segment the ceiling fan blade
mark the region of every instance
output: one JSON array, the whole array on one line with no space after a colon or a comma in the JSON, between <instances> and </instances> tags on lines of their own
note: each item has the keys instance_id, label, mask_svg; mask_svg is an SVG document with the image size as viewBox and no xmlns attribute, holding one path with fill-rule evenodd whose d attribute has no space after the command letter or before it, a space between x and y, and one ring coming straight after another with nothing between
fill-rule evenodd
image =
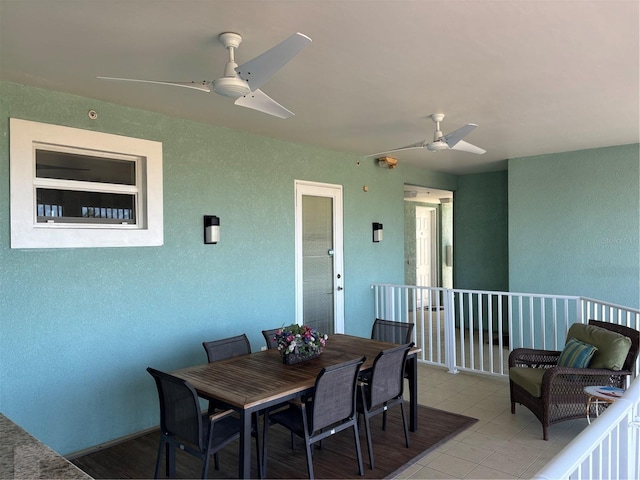
<instances>
[{"instance_id":1,"label":"ceiling fan blade","mask_svg":"<svg viewBox=\"0 0 640 480\"><path fill-rule=\"evenodd\" d=\"M423 140L423 141L402 147L390 150L375 153L366 155L365 158L369 157L373 157L384 154L396 152L405 150L421 148L425 148L427 144L427 140Z\"/></svg>"},{"instance_id":2,"label":"ceiling fan blade","mask_svg":"<svg viewBox=\"0 0 640 480\"><path fill-rule=\"evenodd\" d=\"M453 148L458 142L472 131L478 126L470 123L448 134L443 136L442 139L449 147L449 148Z\"/></svg>"},{"instance_id":3,"label":"ceiling fan blade","mask_svg":"<svg viewBox=\"0 0 640 480\"><path fill-rule=\"evenodd\" d=\"M301 33L296 33L279 44L255 58L239 66L235 69L242 79L246 80L252 92L260 88L278 71L306 47L313 40Z\"/></svg>"},{"instance_id":4,"label":"ceiling fan blade","mask_svg":"<svg viewBox=\"0 0 640 480\"><path fill-rule=\"evenodd\" d=\"M462 151L477 154L482 154L486 153L486 150L471 144L465 141L461 140L454 145L455 146L449 147L454 150Z\"/></svg>"},{"instance_id":5,"label":"ceiling fan blade","mask_svg":"<svg viewBox=\"0 0 640 480\"><path fill-rule=\"evenodd\" d=\"M257 89L247 95L239 98L234 102L237 105L255 110L280 118L285 119L295 115L295 114L279 104L259 89Z\"/></svg>"},{"instance_id":6,"label":"ceiling fan blade","mask_svg":"<svg viewBox=\"0 0 640 480\"><path fill-rule=\"evenodd\" d=\"M96 78L107 80L122 81L142 83L147 83L163 85L175 86L189 88L199 90L199 91L210 92L211 90L210 85L209 87L210 82L206 81L198 82L193 81L189 82L170 82L149 80L135 79L112 77L99 76Z\"/></svg>"}]
</instances>

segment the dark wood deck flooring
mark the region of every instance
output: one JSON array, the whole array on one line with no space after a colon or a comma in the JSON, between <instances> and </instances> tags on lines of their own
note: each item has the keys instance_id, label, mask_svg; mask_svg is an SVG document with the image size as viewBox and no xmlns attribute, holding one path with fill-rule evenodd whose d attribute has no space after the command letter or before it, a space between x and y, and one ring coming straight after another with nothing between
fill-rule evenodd
<instances>
[{"instance_id":1,"label":"dark wood deck flooring","mask_svg":"<svg viewBox=\"0 0 640 480\"><path fill-rule=\"evenodd\" d=\"M405 447L401 419L398 407L390 410L386 432L381 429L381 415L372 419L373 440L376 468L371 470L368 463L368 453L363 421L360 430L361 446L365 471L363 477L358 475L352 429L338 433L324 441L322 449L315 449L313 463L316 478L387 478L391 476L477 421L471 418L427 407L419 406L418 432L410 432L410 448ZM97 479L143 479L153 477L160 434L156 431L92 453L73 459L73 463ZM291 450L289 432L280 426L274 426L269 429L267 478L307 478L306 460L304 446L299 439L295 450ZM236 478L238 470L237 455L237 442L233 442L220 453L221 470L215 470L212 458L208 478ZM177 456L176 478L199 478L202 463L195 458L179 450ZM258 477L255 457L255 443L252 443L253 456L252 475Z\"/></svg>"}]
</instances>

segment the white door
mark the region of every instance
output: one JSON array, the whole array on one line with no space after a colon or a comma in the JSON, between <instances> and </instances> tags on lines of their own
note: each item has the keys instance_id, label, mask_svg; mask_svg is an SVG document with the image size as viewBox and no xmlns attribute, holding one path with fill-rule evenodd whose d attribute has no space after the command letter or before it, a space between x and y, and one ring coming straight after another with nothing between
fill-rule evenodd
<instances>
[{"instance_id":1,"label":"white door","mask_svg":"<svg viewBox=\"0 0 640 480\"><path fill-rule=\"evenodd\" d=\"M327 334L344 332L343 226L342 197L342 186L301 181L295 181L295 218L296 310L296 322L314 327Z\"/></svg>"},{"instance_id":2,"label":"white door","mask_svg":"<svg viewBox=\"0 0 640 480\"><path fill-rule=\"evenodd\" d=\"M437 243L436 224L436 215L435 208L427 207L416 207L416 281L418 286L424 286L428 287L437 286L437 262L436 247Z\"/></svg>"}]
</instances>

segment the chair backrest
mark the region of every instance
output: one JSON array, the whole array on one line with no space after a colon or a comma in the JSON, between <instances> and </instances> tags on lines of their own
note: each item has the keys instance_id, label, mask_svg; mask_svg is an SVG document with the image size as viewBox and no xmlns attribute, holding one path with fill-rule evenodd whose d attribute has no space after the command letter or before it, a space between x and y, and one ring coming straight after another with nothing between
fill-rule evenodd
<instances>
[{"instance_id":1,"label":"chair backrest","mask_svg":"<svg viewBox=\"0 0 640 480\"><path fill-rule=\"evenodd\" d=\"M404 368L408 352L415 345L411 342L403 345L382 351L377 355L372 368L369 384L364 390L368 408L375 406L399 397L403 394L404 378Z\"/></svg>"},{"instance_id":2,"label":"chair backrest","mask_svg":"<svg viewBox=\"0 0 640 480\"><path fill-rule=\"evenodd\" d=\"M391 343L404 344L411 342L414 323L392 321L380 319L376 319L373 324L371 336L372 339Z\"/></svg>"},{"instance_id":3,"label":"chair backrest","mask_svg":"<svg viewBox=\"0 0 640 480\"><path fill-rule=\"evenodd\" d=\"M354 418L356 405L357 380L360 369L366 358L362 357L325 368L317 376L311 404L312 412L309 421L310 434L341 421Z\"/></svg>"},{"instance_id":4,"label":"chair backrest","mask_svg":"<svg viewBox=\"0 0 640 480\"><path fill-rule=\"evenodd\" d=\"M589 324L615 332L625 336L631 339L631 345L628 353L622 368L623 371L634 371L635 363L639 353L640 343L640 331L634 329L626 326L595 320L589 320Z\"/></svg>"},{"instance_id":5,"label":"chair backrest","mask_svg":"<svg viewBox=\"0 0 640 480\"><path fill-rule=\"evenodd\" d=\"M203 346L206 352L209 363L220 360L251 353L251 348L247 336L244 334L236 336L207 342L203 342Z\"/></svg>"},{"instance_id":6,"label":"chair backrest","mask_svg":"<svg viewBox=\"0 0 640 480\"><path fill-rule=\"evenodd\" d=\"M201 420L201 411L197 393L187 381L149 367L147 370L154 378L158 392L160 407L161 434L175 437L179 441L191 444L200 450L204 451L204 438Z\"/></svg>"},{"instance_id":7,"label":"chair backrest","mask_svg":"<svg viewBox=\"0 0 640 480\"><path fill-rule=\"evenodd\" d=\"M262 333L265 339L266 343L266 345L268 349L277 348L277 342L275 339L275 335L278 330L280 330L280 328L273 328L275 329L262 330Z\"/></svg>"}]
</instances>

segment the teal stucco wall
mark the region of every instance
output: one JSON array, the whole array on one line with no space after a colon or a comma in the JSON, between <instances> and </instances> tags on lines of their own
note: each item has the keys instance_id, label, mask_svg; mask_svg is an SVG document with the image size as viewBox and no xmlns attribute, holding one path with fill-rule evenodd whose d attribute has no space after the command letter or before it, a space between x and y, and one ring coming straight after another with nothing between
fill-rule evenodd
<instances>
[{"instance_id":1,"label":"teal stucco wall","mask_svg":"<svg viewBox=\"0 0 640 480\"><path fill-rule=\"evenodd\" d=\"M156 387L144 368L150 366L167 371L207 361L201 342L246 332L254 350L265 344L260 331L294 321L294 179L343 185L344 202L344 242L345 333L369 336L373 316L372 282L402 283L404 274L404 182L454 190L458 178L400 164L393 170L379 168L374 160L219 128L71 95L0 82L0 411L58 452L68 454L157 425L158 413ZM164 246L155 247L10 250L9 147L9 117L159 141L163 143ZM221 242L216 245L203 245L203 214L221 218ZM384 223L384 242L375 245L371 240L371 222ZM94 122L86 114L92 108L99 113ZM281 122L265 115L264 122Z\"/></svg>"},{"instance_id":2,"label":"teal stucco wall","mask_svg":"<svg viewBox=\"0 0 640 480\"><path fill-rule=\"evenodd\" d=\"M454 259L453 276L454 288L499 291L508 291L509 287L508 210L508 177L505 171L463 176L459 177L458 188L454 194L453 213Z\"/></svg>"},{"instance_id":3,"label":"teal stucco wall","mask_svg":"<svg viewBox=\"0 0 640 480\"><path fill-rule=\"evenodd\" d=\"M511 291L584 296L633 308L640 308L640 157L638 144L513 159L508 161L509 193L509 274Z\"/></svg>"}]
</instances>

